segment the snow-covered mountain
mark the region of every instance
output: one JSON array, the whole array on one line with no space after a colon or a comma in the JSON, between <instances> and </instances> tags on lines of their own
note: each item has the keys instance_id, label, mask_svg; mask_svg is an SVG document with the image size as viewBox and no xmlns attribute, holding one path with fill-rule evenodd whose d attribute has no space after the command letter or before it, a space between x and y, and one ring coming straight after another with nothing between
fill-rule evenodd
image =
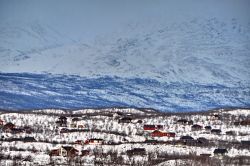
<instances>
[{"instance_id":1,"label":"snow-covered mountain","mask_svg":"<svg viewBox=\"0 0 250 166\"><path fill-rule=\"evenodd\" d=\"M188 83L172 82L170 83L162 82L152 79L132 78L106 77L90 78L77 76L61 75L55 75L45 74L41 75L31 74L6 74L0 73L0 108L5 109L33 109L56 108L72 109L81 108L125 107L153 108L162 111L203 111L214 108L237 107L250 107L250 90L249 86L242 84L238 86L232 86L230 87L218 84L208 84Z\"/></svg>"},{"instance_id":2,"label":"snow-covered mountain","mask_svg":"<svg viewBox=\"0 0 250 166\"><path fill-rule=\"evenodd\" d=\"M1 27L0 40L1 45L0 68L0 72L23 72L40 73L47 72L55 74L75 74L87 77L100 76L116 76L126 78L137 77L155 79L166 82L185 82L192 83L233 85L239 83L248 84L250 76L249 68L250 56L250 24L246 24L242 25L237 19L223 20L223 21L216 18L208 19L194 19L170 24L163 21L156 26L151 26L147 28L142 28L143 24L128 24L123 30L115 32L105 36L99 36L93 41L84 40L78 41L69 38L61 34L50 27L41 25L36 23L22 27L12 27L7 24Z\"/></svg>"},{"instance_id":3,"label":"snow-covered mountain","mask_svg":"<svg viewBox=\"0 0 250 166\"><path fill-rule=\"evenodd\" d=\"M162 0L141 2L137 1L104 3L95 1L70 3L68 1L52 2L47 0L40 3L21 3L0 2L0 107L14 109L49 108L110 107L149 107L164 111L191 111L222 107L249 107L250 63L250 41L249 2L245 0L234 1L228 0L203 2L193 1L180 3Z\"/></svg>"}]
</instances>

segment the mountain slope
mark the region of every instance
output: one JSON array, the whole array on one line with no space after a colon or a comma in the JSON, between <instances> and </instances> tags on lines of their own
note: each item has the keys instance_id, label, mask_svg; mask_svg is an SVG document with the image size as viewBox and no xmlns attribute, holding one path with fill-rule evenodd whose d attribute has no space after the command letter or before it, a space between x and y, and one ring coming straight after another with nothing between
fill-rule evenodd
<instances>
[{"instance_id":1,"label":"mountain slope","mask_svg":"<svg viewBox=\"0 0 250 166\"><path fill-rule=\"evenodd\" d=\"M250 107L250 87L244 85L229 87L217 84L208 84L204 85L200 84L182 83L177 82L165 83L150 79L128 78L110 77L88 78L84 77L63 75L51 75L45 74L41 75L31 74L8 74L0 73L0 108L5 109L33 109L56 108L65 108L69 109L78 108L92 108L115 107L129 107L152 108L162 111L174 111L178 112L191 111L201 111L215 108L230 107Z\"/></svg>"},{"instance_id":2,"label":"mountain slope","mask_svg":"<svg viewBox=\"0 0 250 166\"><path fill-rule=\"evenodd\" d=\"M10 39L8 31L1 30L1 53L0 60L1 64L0 71L5 72L29 72L40 73L47 72L57 74L75 74L88 77L99 76L137 77L155 79L166 82L182 82L192 83L234 85L240 82L244 84L249 83L250 73L248 69L250 60L250 26L241 24L235 19L224 21L218 20L217 18L205 19L207 20L195 19L178 23L167 23L163 22L157 26L143 29L143 25L131 24L126 27L120 32L113 33L111 36L101 36L97 37L95 42L67 40L58 40L61 36L44 30L41 25L31 26L33 34L27 35L30 31L26 32L21 29L16 30L21 37L19 41L23 41L25 37L29 36L28 40L34 41L37 38L37 42L23 46L22 43L19 48L17 43L7 44L5 43L18 42L15 37ZM30 38L36 38L31 40Z\"/></svg>"},{"instance_id":3,"label":"mountain slope","mask_svg":"<svg viewBox=\"0 0 250 166\"><path fill-rule=\"evenodd\" d=\"M94 40L87 39L77 40L69 38L63 33L58 32L51 27L37 22L29 24L14 26L10 24L0 24L0 108L7 109L67 108L110 107L146 107L153 108L163 111L199 111L224 107L250 107L250 93L250 69L250 24L242 24L237 19L221 20L216 18L208 19L193 19L180 22L169 22L165 20L126 24L123 29L102 35L96 36Z\"/></svg>"}]
</instances>

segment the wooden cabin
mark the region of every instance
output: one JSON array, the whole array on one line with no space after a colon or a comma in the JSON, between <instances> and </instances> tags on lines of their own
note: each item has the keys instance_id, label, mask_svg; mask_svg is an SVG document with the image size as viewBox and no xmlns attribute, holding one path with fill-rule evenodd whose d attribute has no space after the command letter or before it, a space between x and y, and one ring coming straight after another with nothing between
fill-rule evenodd
<instances>
[{"instance_id":1,"label":"wooden cabin","mask_svg":"<svg viewBox=\"0 0 250 166\"><path fill-rule=\"evenodd\" d=\"M67 127L67 117L63 116L60 116L56 122L57 126L60 127Z\"/></svg>"},{"instance_id":2,"label":"wooden cabin","mask_svg":"<svg viewBox=\"0 0 250 166\"><path fill-rule=\"evenodd\" d=\"M240 125L247 126L245 125L250 125L250 119L246 120L244 120L240 122Z\"/></svg>"},{"instance_id":3,"label":"wooden cabin","mask_svg":"<svg viewBox=\"0 0 250 166\"><path fill-rule=\"evenodd\" d=\"M207 131L211 131L212 127L210 126L205 126L205 130Z\"/></svg>"},{"instance_id":4,"label":"wooden cabin","mask_svg":"<svg viewBox=\"0 0 250 166\"><path fill-rule=\"evenodd\" d=\"M81 152L81 156L86 156L90 155L90 150L82 150Z\"/></svg>"},{"instance_id":5,"label":"wooden cabin","mask_svg":"<svg viewBox=\"0 0 250 166\"><path fill-rule=\"evenodd\" d=\"M133 148L135 149L127 150L127 155L129 156L138 155L142 155L140 156L146 155L146 151L145 148Z\"/></svg>"},{"instance_id":6,"label":"wooden cabin","mask_svg":"<svg viewBox=\"0 0 250 166\"><path fill-rule=\"evenodd\" d=\"M219 149L215 149L213 153L215 154L213 155L219 156L223 156L228 153L227 149L223 149L217 148Z\"/></svg>"},{"instance_id":7,"label":"wooden cabin","mask_svg":"<svg viewBox=\"0 0 250 166\"><path fill-rule=\"evenodd\" d=\"M185 143L194 143L195 141L193 137L189 136L183 136L180 138L180 142L181 141Z\"/></svg>"},{"instance_id":8,"label":"wooden cabin","mask_svg":"<svg viewBox=\"0 0 250 166\"><path fill-rule=\"evenodd\" d=\"M4 121L0 119L0 126L3 126L4 122Z\"/></svg>"},{"instance_id":9,"label":"wooden cabin","mask_svg":"<svg viewBox=\"0 0 250 166\"><path fill-rule=\"evenodd\" d=\"M163 129L163 125L144 125L143 129L144 127L144 130L159 130Z\"/></svg>"},{"instance_id":10,"label":"wooden cabin","mask_svg":"<svg viewBox=\"0 0 250 166\"><path fill-rule=\"evenodd\" d=\"M195 124L193 126L192 124L191 130L193 131L197 131L202 130L203 127L201 125Z\"/></svg>"},{"instance_id":11,"label":"wooden cabin","mask_svg":"<svg viewBox=\"0 0 250 166\"><path fill-rule=\"evenodd\" d=\"M188 121L187 119L179 119L177 122L177 124L186 125L193 125L193 121L191 120Z\"/></svg>"},{"instance_id":12,"label":"wooden cabin","mask_svg":"<svg viewBox=\"0 0 250 166\"><path fill-rule=\"evenodd\" d=\"M58 149L51 150L50 155L51 156L59 156L68 157L72 158L78 155L79 151L73 147L71 146L63 146Z\"/></svg>"},{"instance_id":13,"label":"wooden cabin","mask_svg":"<svg viewBox=\"0 0 250 166\"><path fill-rule=\"evenodd\" d=\"M87 140L86 140L84 144L95 145L100 145L104 143L103 139L89 139Z\"/></svg>"},{"instance_id":14,"label":"wooden cabin","mask_svg":"<svg viewBox=\"0 0 250 166\"><path fill-rule=\"evenodd\" d=\"M219 129L212 129L211 132L211 134L217 134L217 135L221 134L221 130Z\"/></svg>"},{"instance_id":15,"label":"wooden cabin","mask_svg":"<svg viewBox=\"0 0 250 166\"><path fill-rule=\"evenodd\" d=\"M157 130L156 130L152 132L151 135L153 137L175 137L175 133L169 132L164 132Z\"/></svg>"},{"instance_id":16,"label":"wooden cabin","mask_svg":"<svg viewBox=\"0 0 250 166\"><path fill-rule=\"evenodd\" d=\"M133 118L128 117L124 117L120 119L119 118L118 123L131 123L132 119Z\"/></svg>"},{"instance_id":17,"label":"wooden cabin","mask_svg":"<svg viewBox=\"0 0 250 166\"><path fill-rule=\"evenodd\" d=\"M12 131L15 127L15 125L14 124L9 122L10 123L7 123L4 125L2 130L5 132L12 132Z\"/></svg>"}]
</instances>

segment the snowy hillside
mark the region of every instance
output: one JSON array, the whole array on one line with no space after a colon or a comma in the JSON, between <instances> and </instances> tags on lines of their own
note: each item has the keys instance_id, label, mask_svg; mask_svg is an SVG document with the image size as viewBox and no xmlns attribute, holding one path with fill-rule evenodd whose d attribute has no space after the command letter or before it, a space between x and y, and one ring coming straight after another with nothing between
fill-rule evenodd
<instances>
[{"instance_id":1,"label":"snowy hillside","mask_svg":"<svg viewBox=\"0 0 250 166\"><path fill-rule=\"evenodd\" d=\"M0 2L0 108L6 109L75 108L125 107L146 108L152 108L163 111L201 111L214 108L229 107L250 107L250 39L249 2L245 0L228 0L201 2L192 0L183 2L177 0L173 2L164 0L150 1L114 1L109 3L96 1L79 1L75 3L61 0L57 1L44 0L38 3L32 1L24 3Z\"/></svg>"},{"instance_id":2,"label":"snowy hillside","mask_svg":"<svg viewBox=\"0 0 250 166\"><path fill-rule=\"evenodd\" d=\"M127 78L128 79L117 77L106 77L90 78L77 76L61 75L55 75L45 74L41 75L29 74L8 74L0 73L0 108L5 109L33 109L56 108L68 108L66 109L83 108L122 107L153 108L162 111L202 111L214 108L233 107L250 107L250 87L240 83L238 86L226 86L218 84L206 84L188 83L170 82L172 83L161 82L151 79Z\"/></svg>"},{"instance_id":3,"label":"snowy hillside","mask_svg":"<svg viewBox=\"0 0 250 166\"><path fill-rule=\"evenodd\" d=\"M95 40L87 40L83 38L77 41L67 38L67 34L61 34L52 28L38 23L34 23L23 26L16 27L6 24L0 26L0 72L25 72L40 73L47 72L57 74L75 74L87 77L100 76L116 76L126 78L134 77L156 79L160 81L169 82L211 84L234 85L240 83L244 85L249 84L250 73L248 69L250 59L249 55L250 51L250 24L243 24L236 19L231 19L223 20L215 18L202 19L198 18L179 22L170 22L163 19L157 20L157 24L153 21L131 23L125 26L120 30L104 35L96 36Z\"/></svg>"}]
</instances>

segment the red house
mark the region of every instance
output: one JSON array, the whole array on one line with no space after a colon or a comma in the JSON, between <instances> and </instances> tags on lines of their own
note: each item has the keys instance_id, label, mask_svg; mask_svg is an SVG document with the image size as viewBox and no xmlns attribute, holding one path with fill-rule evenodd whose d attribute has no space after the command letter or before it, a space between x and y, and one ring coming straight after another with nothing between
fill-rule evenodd
<instances>
[{"instance_id":1,"label":"red house","mask_svg":"<svg viewBox=\"0 0 250 166\"><path fill-rule=\"evenodd\" d=\"M158 130L163 129L163 125L144 125L144 130Z\"/></svg>"},{"instance_id":2,"label":"red house","mask_svg":"<svg viewBox=\"0 0 250 166\"><path fill-rule=\"evenodd\" d=\"M84 144L84 141L80 140L75 141L75 144L79 144L80 145Z\"/></svg>"},{"instance_id":3,"label":"red house","mask_svg":"<svg viewBox=\"0 0 250 166\"><path fill-rule=\"evenodd\" d=\"M6 132L11 132L15 127L15 125L11 123L6 123L3 127L3 131Z\"/></svg>"},{"instance_id":4,"label":"red house","mask_svg":"<svg viewBox=\"0 0 250 166\"><path fill-rule=\"evenodd\" d=\"M150 134L152 135L150 136L155 137L175 137L175 133L169 132L164 132L157 130L156 130Z\"/></svg>"},{"instance_id":5,"label":"red house","mask_svg":"<svg viewBox=\"0 0 250 166\"><path fill-rule=\"evenodd\" d=\"M4 122L4 121L0 119L0 126L2 126Z\"/></svg>"},{"instance_id":6,"label":"red house","mask_svg":"<svg viewBox=\"0 0 250 166\"><path fill-rule=\"evenodd\" d=\"M89 139L85 141L85 144L98 145L100 145L104 143L103 139Z\"/></svg>"}]
</instances>

